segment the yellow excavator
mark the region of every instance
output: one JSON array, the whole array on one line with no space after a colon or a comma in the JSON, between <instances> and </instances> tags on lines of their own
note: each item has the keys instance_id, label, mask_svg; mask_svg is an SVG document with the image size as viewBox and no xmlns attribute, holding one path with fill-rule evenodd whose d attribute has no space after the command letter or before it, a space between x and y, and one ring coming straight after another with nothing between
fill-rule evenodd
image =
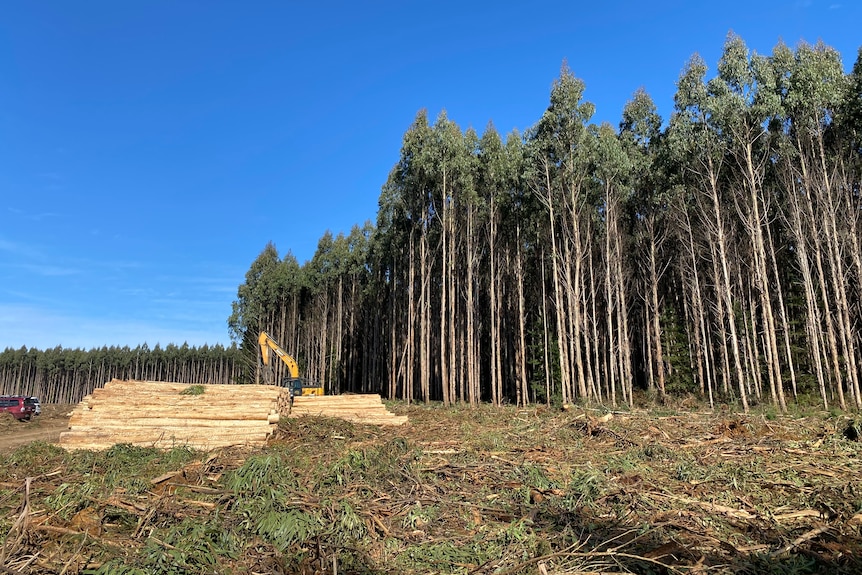
<instances>
[{"instance_id":1,"label":"yellow excavator","mask_svg":"<svg viewBox=\"0 0 862 575\"><path fill-rule=\"evenodd\" d=\"M324 395L323 384L300 378L298 365L295 359L285 352L267 331L260 331L259 342L265 383L269 385L273 384L273 370L270 364L272 352L287 366L288 374L282 380L281 386L289 388L291 398L296 395Z\"/></svg>"}]
</instances>

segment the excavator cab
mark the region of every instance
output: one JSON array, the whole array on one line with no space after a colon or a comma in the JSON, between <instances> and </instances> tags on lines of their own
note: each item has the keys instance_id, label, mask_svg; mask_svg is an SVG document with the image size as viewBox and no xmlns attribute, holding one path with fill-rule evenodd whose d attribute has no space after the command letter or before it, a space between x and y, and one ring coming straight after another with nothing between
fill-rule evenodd
<instances>
[{"instance_id":1,"label":"excavator cab","mask_svg":"<svg viewBox=\"0 0 862 575\"><path fill-rule=\"evenodd\" d=\"M315 382L304 378L295 378L287 375L282 382L282 387L285 387L289 389L291 396L312 395L324 395L323 387L319 382Z\"/></svg>"}]
</instances>

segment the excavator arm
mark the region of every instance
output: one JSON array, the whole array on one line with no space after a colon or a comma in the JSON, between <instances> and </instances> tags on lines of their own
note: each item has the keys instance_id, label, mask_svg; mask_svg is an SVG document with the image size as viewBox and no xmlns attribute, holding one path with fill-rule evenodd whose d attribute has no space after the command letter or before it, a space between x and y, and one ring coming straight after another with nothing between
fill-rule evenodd
<instances>
[{"instance_id":1,"label":"excavator arm","mask_svg":"<svg viewBox=\"0 0 862 575\"><path fill-rule=\"evenodd\" d=\"M282 385L289 388L291 393L291 402L293 394L300 395L324 395L323 384L308 381L299 377L299 372L298 365L295 359L284 351L270 335L265 331L261 331L259 338L261 357L263 365L271 371L271 354L275 354L287 367L288 375Z\"/></svg>"},{"instance_id":2,"label":"excavator arm","mask_svg":"<svg viewBox=\"0 0 862 575\"><path fill-rule=\"evenodd\" d=\"M298 365L294 358L285 352L267 332L261 331L259 338L259 342L261 350L262 361L265 366L270 366L271 353L274 353L287 367L290 377L295 379L299 378L299 372Z\"/></svg>"}]
</instances>

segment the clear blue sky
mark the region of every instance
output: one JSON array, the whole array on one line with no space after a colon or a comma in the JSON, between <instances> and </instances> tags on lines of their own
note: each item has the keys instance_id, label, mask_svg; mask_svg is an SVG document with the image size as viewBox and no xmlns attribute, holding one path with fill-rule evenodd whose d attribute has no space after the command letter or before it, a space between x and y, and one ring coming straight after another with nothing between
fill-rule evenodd
<instances>
[{"instance_id":1,"label":"clear blue sky","mask_svg":"<svg viewBox=\"0 0 862 575\"><path fill-rule=\"evenodd\" d=\"M464 129L473 126L480 134L491 120L501 135L533 126L547 106L550 88L564 60L587 87L585 98L597 106L596 120L617 124L624 104L640 86L646 89L667 119L677 78L687 60L698 52L713 70L728 32L738 33L754 51L767 54L781 38L790 46L821 40L840 51L849 72L862 42L862 4L857 0L696 1L495 2L340 2L177 0L5 0L0 21L0 347L89 348L105 345L230 344L226 321L246 270L270 240L282 255L290 251L302 262L309 259L326 230L336 234L375 217L380 188L398 157L402 136L423 107L432 120L443 110Z\"/></svg>"}]
</instances>

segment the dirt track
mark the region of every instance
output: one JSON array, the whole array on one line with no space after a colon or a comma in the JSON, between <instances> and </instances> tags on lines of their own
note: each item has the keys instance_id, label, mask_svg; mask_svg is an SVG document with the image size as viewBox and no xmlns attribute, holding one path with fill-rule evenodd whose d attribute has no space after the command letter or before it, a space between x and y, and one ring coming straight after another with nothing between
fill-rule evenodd
<instances>
[{"instance_id":1,"label":"dirt track","mask_svg":"<svg viewBox=\"0 0 862 575\"><path fill-rule=\"evenodd\" d=\"M73 406L67 405L43 405L42 415L32 418L30 422L16 421L10 416L6 414L0 414L0 450L0 454L8 453L20 446L37 441L43 441L51 443L58 443L61 432L68 429L69 413Z\"/></svg>"}]
</instances>

